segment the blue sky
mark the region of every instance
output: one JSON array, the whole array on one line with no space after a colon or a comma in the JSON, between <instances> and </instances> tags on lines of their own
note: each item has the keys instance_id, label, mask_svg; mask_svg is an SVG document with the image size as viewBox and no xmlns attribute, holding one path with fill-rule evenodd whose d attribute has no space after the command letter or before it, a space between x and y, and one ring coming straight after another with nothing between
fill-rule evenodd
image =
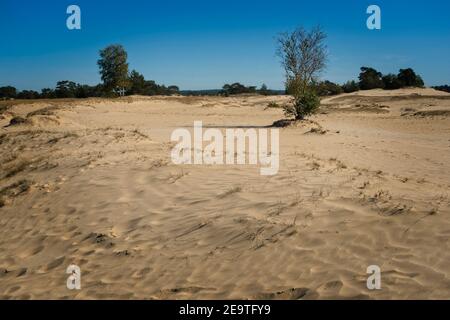
<instances>
[{"instance_id":1,"label":"blue sky","mask_svg":"<svg viewBox=\"0 0 450 320\"><path fill-rule=\"evenodd\" d=\"M265 82L270 88L279 89L283 88L283 72L275 53L276 44L275 37L280 32L291 30L300 25L309 27L320 24L328 35L329 62L322 78L341 83L350 79L356 79L361 66L372 66L384 73L397 72L399 68L412 67L423 77L427 85L450 84L450 1L444 0L410 1L404 0L287 1L187 0L130 0L126 1L104 0L34 0L0 0L0 28L2 32L0 44L0 86L7 85L38 90L44 87L54 87L58 79L93 84L100 82L97 64L98 50L112 43L119 43L125 46L129 57L130 69L136 69L150 79L167 85L176 84L182 89L197 89L220 88L224 83L238 81L248 85L260 85ZM382 12L382 31L371 31L366 28L366 8L371 4L380 5ZM70 31L66 27L66 9L71 3L81 7L82 29Z\"/></svg>"}]
</instances>

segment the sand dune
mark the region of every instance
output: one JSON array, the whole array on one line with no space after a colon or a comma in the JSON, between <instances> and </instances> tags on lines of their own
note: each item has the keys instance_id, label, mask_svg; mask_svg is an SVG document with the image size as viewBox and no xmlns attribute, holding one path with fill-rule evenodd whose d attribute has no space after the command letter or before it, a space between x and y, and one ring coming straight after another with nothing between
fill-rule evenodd
<instances>
[{"instance_id":1,"label":"sand dune","mask_svg":"<svg viewBox=\"0 0 450 320\"><path fill-rule=\"evenodd\" d=\"M285 104L289 97L129 97L112 101L97 99L20 103L1 109L0 132L0 299L53 299L181 299L228 298L247 299L431 299L450 297L450 95L430 89L405 89L392 91L375 90L326 98L319 113L308 122L280 129L280 170L276 176L261 176L256 167L247 165L201 166L171 164L171 131L180 127L191 128L195 120L202 120L204 125L219 128L231 127L267 126L284 117L281 109L266 108L269 101ZM366 267L374 263L382 268L382 290L369 291L366 286ZM66 289L66 269L72 263L82 269L82 290Z\"/></svg>"}]
</instances>

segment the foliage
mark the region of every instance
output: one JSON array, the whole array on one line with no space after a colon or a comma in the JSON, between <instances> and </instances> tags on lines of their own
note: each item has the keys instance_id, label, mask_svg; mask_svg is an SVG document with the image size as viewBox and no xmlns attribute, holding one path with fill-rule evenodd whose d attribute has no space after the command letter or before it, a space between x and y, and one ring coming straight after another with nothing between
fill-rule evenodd
<instances>
[{"instance_id":1,"label":"foliage","mask_svg":"<svg viewBox=\"0 0 450 320\"><path fill-rule=\"evenodd\" d=\"M327 56L325 43L326 35L320 27L316 27L309 31L301 27L290 33L284 33L279 36L278 41L278 55L281 59L282 65L285 71L286 83L286 92L293 96L293 104L285 107L285 114L288 116L293 116L296 120L300 120L312 114L318 109L320 102L317 96L315 84L318 82L318 77L325 68Z\"/></svg>"},{"instance_id":2,"label":"foliage","mask_svg":"<svg viewBox=\"0 0 450 320\"><path fill-rule=\"evenodd\" d=\"M359 76L359 88L362 90L367 90L379 88L384 88L384 84L382 80L382 73L372 68L368 67L361 67L361 72Z\"/></svg>"},{"instance_id":3,"label":"foliage","mask_svg":"<svg viewBox=\"0 0 450 320\"><path fill-rule=\"evenodd\" d=\"M313 114L317 111L320 105L320 100L312 88L311 90L306 90L303 94L294 96L294 100L292 105L286 105L283 107L285 115L289 117L293 117L297 120L303 120L304 118Z\"/></svg>"},{"instance_id":4,"label":"foliage","mask_svg":"<svg viewBox=\"0 0 450 320\"><path fill-rule=\"evenodd\" d=\"M267 84L262 84L259 90L258 89L259 94L264 95L270 95L270 91L266 85Z\"/></svg>"},{"instance_id":5,"label":"foliage","mask_svg":"<svg viewBox=\"0 0 450 320\"><path fill-rule=\"evenodd\" d=\"M9 86L3 86L5 87L0 87L0 99L7 98L15 98L17 94L17 91L15 87Z\"/></svg>"},{"instance_id":6,"label":"foliage","mask_svg":"<svg viewBox=\"0 0 450 320\"><path fill-rule=\"evenodd\" d=\"M17 98L20 99L38 99L40 96L41 95L37 92L33 90L23 90L17 94Z\"/></svg>"},{"instance_id":7,"label":"foliage","mask_svg":"<svg viewBox=\"0 0 450 320\"><path fill-rule=\"evenodd\" d=\"M350 93L355 92L360 90L359 85L356 81L352 80L351 81L347 81L346 83L342 85L342 90L343 88L344 93Z\"/></svg>"},{"instance_id":8,"label":"foliage","mask_svg":"<svg viewBox=\"0 0 450 320\"><path fill-rule=\"evenodd\" d=\"M230 84L226 84L222 87L222 91L221 94L226 96L238 94L251 93L256 93L256 87L254 86L250 86L248 87L238 82L237 82Z\"/></svg>"},{"instance_id":9,"label":"foliage","mask_svg":"<svg viewBox=\"0 0 450 320\"><path fill-rule=\"evenodd\" d=\"M441 85L443 86L438 86L432 87L435 89L440 91L449 92L450 94L450 85Z\"/></svg>"},{"instance_id":10,"label":"foliage","mask_svg":"<svg viewBox=\"0 0 450 320\"><path fill-rule=\"evenodd\" d=\"M129 76L129 88L127 93L130 94L136 94L141 95L145 94L145 88L146 82L144 76L135 70L132 70Z\"/></svg>"},{"instance_id":11,"label":"foliage","mask_svg":"<svg viewBox=\"0 0 450 320\"><path fill-rule=\"evenodd\" d=\"M337 84L327 80L315 84L315 89L316 93L320 96L326 96L337 95L343 93L343 90L341 86Z\"/></svg>"},{"instance_id":12,"label":"foliage","mask_svg":"<svg viewBox=\"0 0 450 320\"><path fill-rule=\"evenodd\" d=\"M127 53L122 45L111 45L101 50L100 51L100 58L97 62L100 70L100 74L106 91L114 91L121 88L127 88L129 85L128 76L128 72Z\"/></svg>"},{"instance_id":13,"label":"foliage","mask_svg":"<svg viewBox=\"0 0 450 320\"><path fill-rule=\"evenodd\" d=\"M405 69L400 69L398 76L397 76L403 87L423 87L424 83L422 79L419 75L417 75L413 69L409 68Z\"/></svg>"},{"instance_id":14,"label":"foliage","mask_svg":"<svg viewBox=\"0 0 450 320\"><path fill-rule=\"evenodd\" d=\"M402 88L403 86L402 82L399 79L396 75L392 74L388 74L384 76L383 75L382 79L384 86L385 89L390 90Z\"/></svg>"}]
</instances>

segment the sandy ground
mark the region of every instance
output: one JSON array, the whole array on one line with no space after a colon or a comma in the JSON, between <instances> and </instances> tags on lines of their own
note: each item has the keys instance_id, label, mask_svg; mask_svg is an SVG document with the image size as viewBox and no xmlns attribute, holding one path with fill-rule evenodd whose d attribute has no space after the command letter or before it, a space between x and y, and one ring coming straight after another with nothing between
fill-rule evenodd
<instances>
[{"instance_id":1,"label":"sandy ground","mask_svg":"<svg viewBox=\"0 0 450 320\"><path fill-rule=\"evenodd\" d=\"M19 102L8 108L2 103L0 122L0 298L41 299L201 299L205 298L308 299L450 299L450 95L429 89L360 92L324 99L321 111L308 122L280 129L280 170L276 176L261 176L256 165L201 166L171 164L171 132L180 127L192 128L195 119L210 127L264 127L284 117L280 108L265 108L270 101L285 102L288 97L131 97L114 100L44 101L24 104ZM366 286L366 267L376 264L382 269L382 290L369 291ZM66 268L71 264L79 265L82 271L81 290L68 290ZM22 117L23 123L7 126L15 115Z\"/></svg>"}]
</instances>

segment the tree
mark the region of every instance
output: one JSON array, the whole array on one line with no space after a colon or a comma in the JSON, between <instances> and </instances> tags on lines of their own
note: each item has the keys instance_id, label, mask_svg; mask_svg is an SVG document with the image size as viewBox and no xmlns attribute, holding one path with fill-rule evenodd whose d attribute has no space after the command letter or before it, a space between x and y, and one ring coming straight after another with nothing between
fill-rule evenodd
<instances>
[{"instance_id":1,"label":"tree","mask_svg":"<svg viewBox=\"0 0 450 320\"><path fill-rule=\"evenodd\" d=\"M78 98L86 98L92 96L93 96L93 90L91 86L87 85L85 85L77 84L75 90L75 97Z\"/></svg>"},{"instance_id":2,"label":"tree","mask_svg":"<svg viewBox=\"0 0 450 320\"><path fill-rule=\"evenodd\" d=\"M265 85L267 84L262 84L259 90L259 93L262 95L269 95L270 93L270 92L267 86Z\"/></svg>"},{"instance_id":3,"label":"tree","mask_svg":"<svg viewBox=\"0 0 450 320\"><path fill-rule=\"evenodd\" d=\"M352 80L353 81L348 81L344 84L342 86L343 91L346 93L350 93L355 92L360 90L359 85L356 81Z\"/></svg>"},{"instance_id":4,"label":"tree","mask_svg":"<svg viewBox=\"0 0 450 320\"><path fill-rule=\"evenodd\" d=\"M169 94L178 94L179 92L179 87L175 85L169 85L167 89Z\"/></svg>"},{"instance_id":5,"label":"tree","mask_svg":"<svg viewBox=\"0 0 450 320\"><path fill-rule=\"evenodd\" d=\"M9 86L3 86L5 87L0 87L0 98L15 98L17 94L17 91L15 87Z\"/></svg>"},{"instance_id":6,"label":"tree","mask_svg":"<svg viewBox=\"0 0 450 320\"><path fill-rule=\"evenodd\" d=\"M248 87L238 82L237 82L230 85L231 84L226 84L222 87L222 91L221 94L226 95L226 96L231 95L249 93L255 93L256 91L256 87L254 86L250 86Z\"/></svg>"},{"instance_id":7,"label":"tree","mask_svg":"<svg viewBox=\"0 0 450 320\"><path fill-rule=\"evenodd\" d=\"M55 93L56 97L59 98L72 98L76 97L77 85L76 83L72 81L65 80L63 81L58 81L56 86Z\"/></svg>"},{"instance_id":8,"label":"tree","mask_svg":"<svg viewBox=\"0 0 450 320\"><path fill-rule=\"evenodd\" d=\"M97 61L100 71L101 78L104 84L104 87L107 92L116 91L116 92L120 89L127 88L129 84L128 79L128 72L127 53L124 48L120 45L111 45L100 51L100 59Z\"/></svg>"},{"instance_id":9,"label":"tree","mask_svg":"<svg viewBox=\"0 0 450 320\"><path fill-rule=\"evenodd\" d=\"M434 86L433 89L446 92L450 93L450 85L443 85L439 86Z\"/></svg>"},{"instance_id":10,"label":"tree","mask_svg":"<svg viewBox=\"0 0 450 320\"><path fill-rule=\"evenodd\" d=\"M54 90L50 88L43 88L41 91L41 95L40 93L41 98L48 99L55 98L56 96Z\"/></svg>"},{"instance_id":11,"label":"tree","mask_svg":"<svg viewBox=\"0 0 450 320\"><path fill-rule=\"evenodd\" d=\"M39 93L33 90L23 90L17 94L17 98L20 99L39 99L40 97Z\"/></svg>"},{"instance_id":12,"label":"tree","mask_svg":"<svg viewBox=\"0 0 450 320\"><path fill-rule=\"evenodd\" d=\"M406 87L423 87L424 83L422 79L419 75L417 75L413 69L409 68L405 69L400 69L398 76L397 76L399 81Z\"/></svg>"},{"instance_id":13,"label":"tree","mask_svg":"<svg viewBox=\"0 0 450 320\"><path fill-rule=\"evenodd\" d=\"M300 120L313 113L318 109L320 102L315 93L314 84L321 72L325 69L327 56L325 43L326 35L320 27L316 27L309 31L305 30L302 26L290 33L284 33L279 36L278 41L278 55L281 59L282 65L285 71L287 93L293 95L293 106L285 109L285 114L294 116L296 120Z\"/></svg>"},{"instance_id":14,"label":"tree","mask_svg":"<svg viewBox=\"0 0 450 320\"><path fill-rule=\"evenodd\" d=\"M130 73L129 80L129 93L132 94L140 94L140 95L144 94L145 90L145 80L144 76L135 70L134 70Z\"/></svg>"},{"instance_id":15,"label":"tree","mask_svg":"<svg viewBox=\"0 0 450 320\"><path fill-rule=\"evenodd\" d=\"M361 67L361 72L359 76L359 86L361 90L368 90L378 88L384 88L384 84L382 80L382 73L381 73L374 69L369 67Z\"/></svg>"},{"instance_id":16,"label":"tree","mask_svg":"<svg viewBox=\"0 0 450 320\"><path fill-rule=\"evenodd\" d=\"M393 74L388 74L384 76L383 75L382 79L384 86L384 88L388 90L399 89L403 87L403 83L399 80L397 76Z\"/></svg>"}]
</instances>

